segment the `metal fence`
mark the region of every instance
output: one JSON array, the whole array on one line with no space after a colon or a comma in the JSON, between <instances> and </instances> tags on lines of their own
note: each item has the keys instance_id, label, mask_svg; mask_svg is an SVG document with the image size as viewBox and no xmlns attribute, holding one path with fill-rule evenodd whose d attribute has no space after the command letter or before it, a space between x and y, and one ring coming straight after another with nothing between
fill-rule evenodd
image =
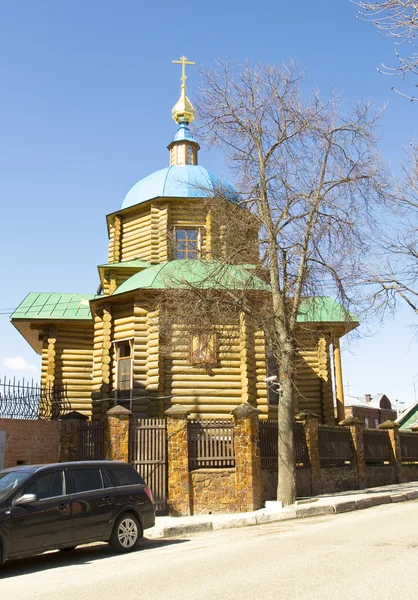
<instances>
[{"instance_id":1,"label":"metal fence","mask_svg":"<svg viewBox=\"0 0 418 600\"><path fill-rule=\"evenodd\" d=\"M409 463L418 462L418 435L415 433L408 433L400 432L400 440L402 463Z\"/></svg>"},{"instance_id":2,"label":"metal fence","mask_svg":"<svg viewBox=\"0 0 418 600\"><path fill-rule=\"evenodd\" d=\"M104 453L104 422L99 421L80 423L79 430L78 449L77 460L100 460L105 458Z\"/></svg>"},{"instance_id":3,"label":"metal fence","mask_svg":"<svg viewBox=\"0 0 418 600\"><path fill-rule=\"evenodd\" d=\"M190 420L188 424L189 448L189 457L190 469L193 470L200 468L216 468L235 467L234 441L233 426L232 420Z\"/></svg>"},{"instance_id":4,"label":"metal fence","mask_svg":"<svg viewBox=\"0 0 418 600\"><path fill-rule=\"evenodd\" d=\"M67 395L67 388L65 384L61 383L57 383L53 385L44 385L30 381L26 381L7 380L4 378L0 383L0 418L15 419L26 419L33 420L37 419L48 420L57 420L69 412L71 408Z\"/></svg>"},{"instance_id":5,"label":"metal fence","mask_svg":"<svg viewBox=\"0 0 418 600\"><path fill-rule=\"evenodd\" d=\"M327 467L334 466L351 466L354 456L354 448L352 442L350 429L346 428L333 426L319 425L318 434L319 457L320 457L321 466Z\"/></svg>"},{"instance_id":6,"label":"metal fence","mask_svg":"<svg viewBox=\"0 0 418 600\"><path fill-rule=\"evenodd\" d=\"M363 434L364 456L366 464L388 464L392 462L392 451L389 436L386 430L365 429Z\"/></svg>"},{"instance_id":7,"label":"metal fence","mask_svg":"<svg viewBox=\"0 0 418 600\"><path fill-rule=\"evenodd\" d=\"M259 426L260 442L261 463L263 468L272 468L277 469L278 461L278 421L273 419L260 420ZM305 429L302 423L295 422L293 427L295 450L295 460L297 468L305 468L309 467L309 456L306 441Z\"/></svg>"},{"instance_id":8,"label":"metal fence","mask_svg":"<svg viewBox=\"0 0 418 600\"><path fill-rule=\"evenodd\" d=\"M130 462L147 483L152 491L156 508L159 514L165 514L167 510L168 490L167 423L165 418L134 418L131 424L130 433Z\"/></svg>"}]
</instances>

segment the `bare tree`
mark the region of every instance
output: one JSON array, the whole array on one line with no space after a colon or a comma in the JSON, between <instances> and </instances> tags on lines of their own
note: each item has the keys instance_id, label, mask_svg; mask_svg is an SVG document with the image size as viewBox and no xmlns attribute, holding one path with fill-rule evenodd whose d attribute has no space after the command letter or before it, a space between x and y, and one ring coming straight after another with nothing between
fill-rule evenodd
<instances>
[{"instance_id":1,"label":"bare tree","mask_svg":"<svg viewBox=\"0 0 418 600\"><path fill-rule=\"evenodd\" d=\"M373 225L372 204L383 200L387 192L387 184L376 146L376 126L380 113L368 104L361 102L351 110L345 112L342 99L335 95L323 101L317 91L304 101L300 91L303 74L293 63L281 66L261 65L239 67L219 62L216 68L204 72L198 105L199 136L208 143L222 150L235 176L240 195L238 201L222 215L214 204L212 210L222 222L223 235L236 235L236 224L249 212L260 230L258 267L253 271L269 281L268 299L249 285L239 290L225 286L225 293L216 293L216 315L221 305L252 316L255 325L264 329L277 366L280 384L278 462L278 499L287 505L294 502L296 492L293 432L295 375L297 359L297 317L301 302L308 296L333 294L348 308L357 301L356 286L367 251ZM214 259L226 265L239 262L235 247L225 244ZM201 315L205 295L200 287L195 291L199 298ZM188 302L187 319L191 319L192 305Z\"/></svg>"},{"instance_id":2,"label":"bare tree","mask_svg":"<svg viewBox=\"0 0 418 600\"><path fill-rule=\"evenodd\" d=\"M379 260L365 280L369 283L377 286L374 298L376 306L394 311L399 301L404 302L418 315L418 148L417 143L412 141L405 154L405 160L402 167L403 175L401 182L397 185L396 192L390 199L390 205L393 209L392 216L392 223L382 230L377 239L377 244L380 249Z\"/></svg>"},{"instance_id":3,"label":"bare tree","mask_svg":"<svg viewBox=\"0 0 418 600\"><path fill-rule=\"evenodd\" d=\"M370 22L384 35L395 40L395 52L398 63L397 67L387 67L383 65L379 71L387 75L398 76L403 79L408 75L418 75L418 55L416 42L418 35L418 3L414 0L377 0L373 2L367 1L349 0L359 7L359 18ZM391 88L412 101L418 99L412 95L401 92L394 87ZM401 48L407 48L407 52L401 53ZM418 83L415 83L416 88Z\"/></svg>"}]
</instances>

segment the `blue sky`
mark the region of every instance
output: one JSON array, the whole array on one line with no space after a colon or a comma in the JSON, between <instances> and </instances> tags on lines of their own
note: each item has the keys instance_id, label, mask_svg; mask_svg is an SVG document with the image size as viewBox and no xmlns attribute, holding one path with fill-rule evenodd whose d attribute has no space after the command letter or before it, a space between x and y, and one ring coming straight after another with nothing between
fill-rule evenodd
<instances>
[{"instance_id":1,"label":"blue sky","mask_svg":"<svg viewBox=\"0 0 418 600\"><path fill-rule=\"evenodd\" d=\"M413 104L390 91L393 80L379 74L375 68L382 62L394 64L393 44L355 17L356 7L347 0L302 0L292 3L269 0L259 3L233 0L183 5L164 1L116 0L0 0L0 183L1 223L0 246L2 285L0 309L15 308L29 291L95 292L98 282L96 267L108 257L105 215L118 209L126 192L138 179L169 163L166 147L176 130L170 114L179 92L179 68L170 62L184 54L201 66L210 67L216 58L277 63L292 57L306 67L305 88L318 87L326 93L331 87L341 92L349 103L362 96L380 105L388 103L381 129L383 156L395 166L401 158L401 149L418 130L418 103ZM382 326L374 325L375 334L351 343L343 355L344 379L351 395L382 392L407 404L414 402L414 376L418 376L417 345L413 338L414 315L406 309ZM26 363L39 367L39 359L9 322L8 315L0 315L0 375L37 376L34 370L20 370ZM202 152L199 162L222 175L224 168L219 154ZM188 82L191 100L199 74L190 70ZM6 359L16 357L25 359L12 363Z\"/></svg>"}]
</instances>

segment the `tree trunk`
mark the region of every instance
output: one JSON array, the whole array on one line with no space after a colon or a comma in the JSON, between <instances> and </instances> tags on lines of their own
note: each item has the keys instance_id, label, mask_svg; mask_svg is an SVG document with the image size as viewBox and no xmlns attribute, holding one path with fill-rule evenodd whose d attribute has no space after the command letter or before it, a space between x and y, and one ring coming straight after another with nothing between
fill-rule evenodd
<instances>
[{"instance_id":1,"label":"tree trunk","mask_svg":"<svg viewBox=\"0 0 418 600\"><path fill-rule=\"evenodd\" d=\"M281 387L278 414L278 477L277 500L283 502L283 505L289 505L294 503L296 499L296 477L293 427L294 417L293 394L293 352L285 356L281 363L280 382Z\"/></svg>"}]
</instances>

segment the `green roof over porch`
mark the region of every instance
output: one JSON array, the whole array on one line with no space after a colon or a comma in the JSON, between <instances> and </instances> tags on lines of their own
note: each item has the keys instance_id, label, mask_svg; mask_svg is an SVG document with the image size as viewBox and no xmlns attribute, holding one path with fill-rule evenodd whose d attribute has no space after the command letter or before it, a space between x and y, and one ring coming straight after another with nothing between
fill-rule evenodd
<instances>
[{"instance_id":1,"label":"green roof over porch","mask_svg":"<svg viewBox=\"0 0 418 600\"><path fill-rule=\"evenodd\" d=\"M97 297L95 294L45 293L39 293L33 292L28 294L11 316L12 320L18 319L33 320L44 319L87 320L91 320L90 301Z\"/></svg>"}]
</instances>

